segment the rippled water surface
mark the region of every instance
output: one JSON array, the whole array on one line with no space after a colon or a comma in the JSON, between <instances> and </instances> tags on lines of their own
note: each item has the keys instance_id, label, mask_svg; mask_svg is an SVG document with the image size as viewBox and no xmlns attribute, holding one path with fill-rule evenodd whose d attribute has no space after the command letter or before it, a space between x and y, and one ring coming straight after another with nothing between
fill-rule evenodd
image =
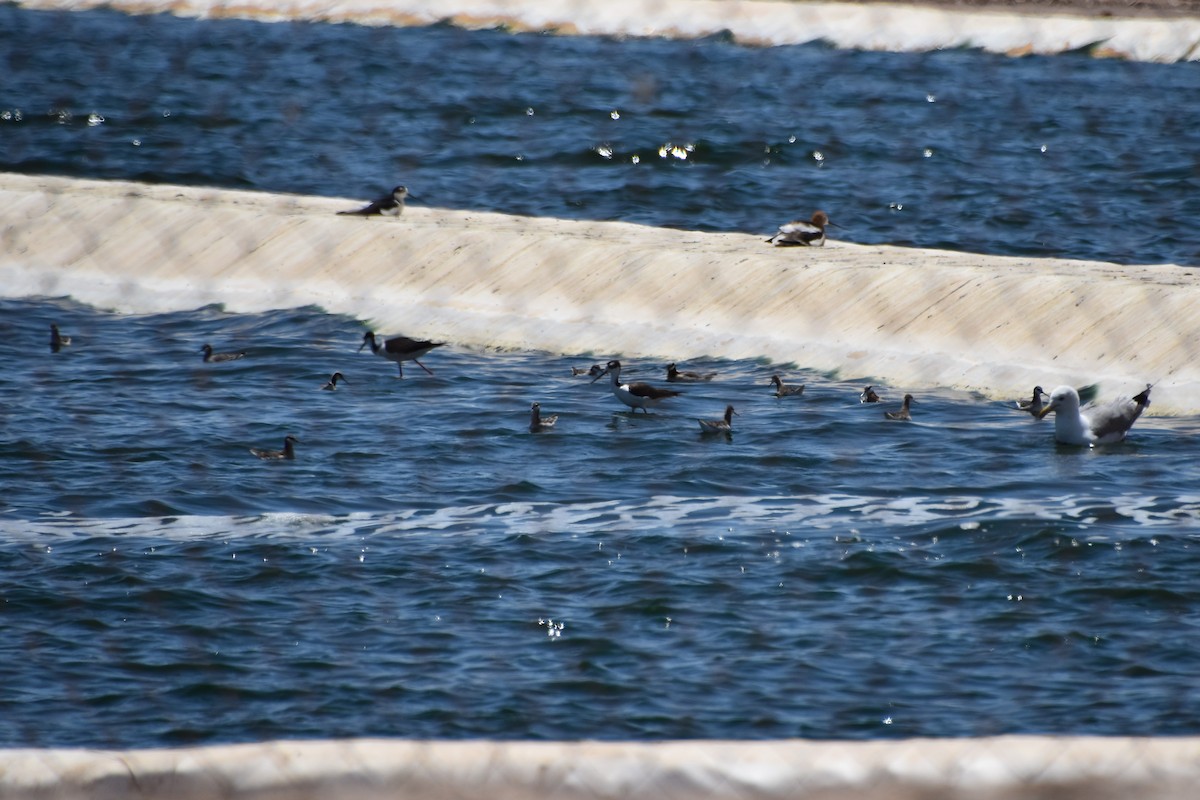
<instances>
[{"instance_id":1,"label":"rippled water surface","mask_svg":"<svg viewBox=\"0 0 1200 800\"><path fill-rule=\"evenodd\" d=\"M1200 262L1200 108L1196 66L1103 61L1083 54L1017 59L965 50L912 54L840 51L817 45L752 49L718 37L697 41L614 39L466 31L448 26L402 29L283 22L201 21L108 12L48 13L0 5L0 170L217 186L367 198L403 182L427 205L584 219L615 219L677 228L771 233L779 222L823 208L842 226L836 235L855 242L907 244L988 253L1085 258L1125 263Z\"/></svg>"},{"instance_id":2,"label":"rippled water surface","mask_svg":"<svg viewBox=\"0 0 1200 800\"><path fill-rule=\"evenodd\" d=\"M685 366L719 374L649 415L632 415L600 384L570 372L615 354L555 355L440 347L398 379L393 364L357 349L365 325L315 308L233 316L213 307L162 315L121 317L60 299L0 300L0 541L0 745L152 746L287 737L360 736L546 738L870 738L1004 733L1196 734L1200 619L1196 418L1145 417L1125 444L1089 451L1054 445L1050 426L998 403L944 390L918 394L911 424L884 420L899 392L885 385L882 408L857 402L868 376L818 374L793 364L699 360ZM695 418L718 416L728 402L738 409L733 436L702 436ZM248 447L278 447L288 432L300 438L295 461L268 463L251 456ZM561 418L553 431L530 434L527 409L533 400ZM776 400L767 382L774 371L807 388L801 398ZM229 364L203 364L203 343L248 354ZM661 382L664 364L628 361L634 377ZM47 327L56 320L73 345L51 355ZM347 377L336 393L319 389L335 369Z\"/></svg>"}]
</instances>

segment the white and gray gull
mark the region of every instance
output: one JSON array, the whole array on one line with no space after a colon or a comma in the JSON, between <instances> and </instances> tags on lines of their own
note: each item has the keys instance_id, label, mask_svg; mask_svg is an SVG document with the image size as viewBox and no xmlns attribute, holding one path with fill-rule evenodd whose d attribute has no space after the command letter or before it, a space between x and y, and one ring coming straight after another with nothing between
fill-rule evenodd
<instances>
[{"instance_id":1,"label":"white and gray gull","mask_svg":"<svg viewBox=\"0 0 1200 800\"><path fill-rule=\"evenodd\" d=\"M1081 408L1079 394L1075 388L1068 386L1059 386L1051 392L1049 401L1037 415L1039 419L1053 412L1055 416L1055 440L1064 444L1087 446L1120 442L1124 440L1129 430L1150 404L1151 383L1144 390L1131 398L1119 398L1104 404L1090 404Z\"/></svg>"}]
</instances>

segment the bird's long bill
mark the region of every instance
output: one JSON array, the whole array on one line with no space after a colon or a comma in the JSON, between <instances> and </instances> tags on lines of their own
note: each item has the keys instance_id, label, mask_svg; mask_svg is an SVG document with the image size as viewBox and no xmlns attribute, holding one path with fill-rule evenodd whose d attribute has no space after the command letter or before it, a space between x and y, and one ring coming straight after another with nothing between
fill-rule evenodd
<instances>
[{"instance_id":1,"label":"bird's long bill","mask_svg":"<svg viewBox=\"0 0 1200 800\"><path fill-rule=\"evenodd\" d=\"M367 344L368 342L365 338L356 352L361 352L361 351Z\"/></svg>"},{"instance_id":2,"label":"bird's long bill","mask_svg":"<svg viewBox=\"0 0 1200 800\"><path fill-rule=\"evenodd\" d=\"M1047 404L1047 405L1040 410L1041 411L1036 412L1036 416L1038 419L1042 419L1054 410L1055 406L1052 404Z\"/></svg>"},{"instance_id":3,"label":"bird's long bill","mask_svg":"<svg viewBox=\"0 0 1200 800\"><path fill-rule=\"evenodd\" d=\"M609 373L609 371L606 367L605 369L595 376L591 382L594 383Z\"/></svg>"}]
</instances>

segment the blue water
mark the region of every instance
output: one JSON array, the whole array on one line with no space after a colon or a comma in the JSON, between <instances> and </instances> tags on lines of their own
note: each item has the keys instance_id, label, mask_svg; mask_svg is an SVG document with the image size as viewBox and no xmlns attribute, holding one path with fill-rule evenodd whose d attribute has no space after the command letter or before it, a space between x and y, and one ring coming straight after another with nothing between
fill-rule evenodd
<instances>
[{"instance_id":1,"label":"blue water","mask_svg":"<svg viewBox=\"0 0 1200 800\"><path fill-rule=\"evenodd\" d=\"M1049 425L966 392L919 392L912 423L892 423L856 398L871 376L817 373L802 365L686 358L685 367L720 373L646 417L570 371L618 355L478 351L451 343L405 371L357 349L365 322L308 308L235 316L215 307L155 316L115 315L61 298L3 298L0 310L0 745L137 747L295 737L853 739L1010 733L1197 734L1200 500L1196 418L1144 417L1127 443L1091 451L1055 446ZM964 50L915 55L843 52L820 46L750 49L717 38L696 42L563 38L438 27L408 30L31 12L0 4L0 170L365 197L403 181L428 205L769 233L780 219L825 207L848 239L1002 253L1200 264L1200 120L1194 67L1098 61L1082 55L1014 60ZM719 416L727 402L738 408L733 437L703 437L694 418ZM300 438L295 462L263 463L248 448L280 446L289 432ZM775 400L766 381L774 371L808 388L801 399ZM527 432L532 401L561 417L554 432ZM231 364L202 364L203 343L249 353ZM632 378L662 380L664 364L625 359ZM46 346L52 321L75 341L56 355ZM336 393L318 389L338 369L348 380ZM901 391L882 385L890 409Z\"/></svg>"},{"instance_id":2,"label":"blue water","mask_svg":"<svg viewBox=\"0 0 1200 800\"><path fill-rule=\"evenodd\" d=\"M448 26L414 29L366 28L350 25L185 20L166 16L129 17L112 12L50 13L0 7L0 170L370 198L402 182L426 205L584 219L612 219L688 229L771 233L780 222L824 208L845 240L1040 257L1060 256L1130 263L1200 263L1200 102L1200 73L1194 63L1163 65L1095 59L1085 54L1017 59L964 49L915 54L841 51L818 45L750 49L720 37L696 41L616 39L466 31Z\"/></svg>"},{"instance_id":3,"label":"blue water","mask_svg":"<svg viewBox=\"0 0 1200 800\"><path fill-rule=\"evenodd\" d=\"M161 315L116 315L55 297L0 300L0 607L0 746L155 746L299 737L574 738L876 738L1014 733L1195 734L1199 717L1200 499L1195 444L1200 418L1144 417L1124 444L1091 450L1055 446L1050 426L997 402L947 390L918 393L911 424L883 419L900 394L887 385L879 407L857 402L867 377L816 373L799 365L698 359L684 366L719 374L648 415L628 413L604 385L570 373L608 356L437 348L399 379L394 364L357 349L364 323L311 308L234 316L214 307ZM733 436L704 436L694 419L717 417L728 402L738 409ZM260 462L249 447L279 447L288 433L299 437L295 462ZM778 401L767 382L773 372L807 387L802 397ZM204 364L198 349L205 343L248 354L231 364ZM528 432L529 404L561 416L553 432ZM632 376L661 382L665 365L626 359ZM47 327L54 320L74 341L52 355ZM347 378L335 393L319 389L335 369Z\"/></svg>"}]
</instances>

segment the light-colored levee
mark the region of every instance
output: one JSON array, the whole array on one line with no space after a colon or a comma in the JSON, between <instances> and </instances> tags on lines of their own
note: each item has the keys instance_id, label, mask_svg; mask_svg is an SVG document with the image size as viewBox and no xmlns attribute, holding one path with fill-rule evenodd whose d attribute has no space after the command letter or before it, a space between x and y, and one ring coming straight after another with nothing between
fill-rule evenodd
<instances>
[{"instance_id":1,"label":"light-colored levee","mask_svg":"<svg viewBox=\"0 0 1200 800\"><path fill-rule=\"evenodd\" d=\"M1023 800L1030 797L1191 800L1200 776L1200 738L1162 738L1012 736L991 738L829 742L790 740L766 742L519 742L364 740L275 742L166 750L114 751L76 750L0 750L0 794L7 798L119 798L213 800L280 798L383 800L606 800L612 799L765 800Z\"/></svg>"},{"instance_id":2,"label":"light-colored levee","mask_svg":"<svg viewBox=\"0 0 1200 800\"><path fill-rule=\"evenodd\" d=\"M914 389L953 387L1000 397L1023 397L1033 385L1101 383L1103 394L1134 393L1155 382L1153 414L1200 412L1200 271L1172 265L1127 266L1090 262L1002 257L831 241L825 248L772 248L757 235L700 233L609 222L583 222L411 207L398 219L342 217L334 213L359 201L168 186L0 174L0 292L7 296L68 296L92 305L133 313L184 310L219 302L232 312L251 312L313 304L361 319L376 330L475 346L691 361L701 356L768 359ZM778 220L763 220L766 233Z\"/></svg>"},{"instance_id":3,"label":"light-colored levee","mask_svg":"<svg viewBox=\"0 0 1200 800\"><path fill-rule=\"evenodd\" d=\"M838 47L906 52L966 47L1014 55L1062 53L1091 47L1097 56L1167 62L1200 59L1200 19L1184 16L1123 18L1065 13L1017 14L1001 8L973 9L923 6L918 2L889 3L799 2L792 0L551 0L184 0L17 0L21 6L37 9L74 10L102 7L133 13L166 13L199 18L239 18L266 21L307 20L382 26L428 25L447 20L462 27L544 31L566 34L691 38L726 33L739 42L763 46L826 42Z\"/></svg>"}]
</instances>

